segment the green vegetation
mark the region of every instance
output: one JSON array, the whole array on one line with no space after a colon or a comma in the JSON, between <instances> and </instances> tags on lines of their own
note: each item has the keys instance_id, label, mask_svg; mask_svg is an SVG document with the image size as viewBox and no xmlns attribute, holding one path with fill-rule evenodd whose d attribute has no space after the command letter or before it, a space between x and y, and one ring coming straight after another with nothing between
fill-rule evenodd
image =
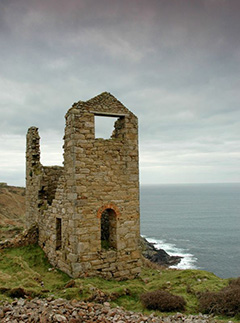
<instances>
[{"instance_id":1,"label":"green vegetation","mask_svg":"<svg viewBox=\"0 0 240 323\"><path fill-rule=\"evenodd\" d=\"M31 296L42 296L46 295L51 291L56 291L64 287L62 286L70 279L67 275L57 270L49 271L50 266L41 249L37 246L31 245L31 246L12 249L7 249L0 253L0 299L5 299L11 297L12 292L18 289L23 289L25 294Z\"/></svg>"},{"instance_id":2,"label":"green vegetation","mask_svg":"<svg viewBox=\"0 0 240 323\"><path fill-rule=\"evenodd\" d=\"M109 250L110 249L110 245L108 240L101 240L101 248L104 249Z\"/></svg>"},{"instance_id":3,"label":"green vegetation","mask_svg":"<svg viewBox=\"0 0 240 323\"><path fill-rule=\"evenodd\" d=\"M109 281L98 277L92 277L80 278L73 280L66 274L56 269L52 268L40 247L31 244L31 246L12 249L6 249L0 253L0 300L11 300L11 298L19 296L40 297L46 297L50 296L56 298L61 297L67 299L77 299L102 302L109 301L112 306L123 306L126 310L140 311L148 314L152 312L144 308L141 302L140 298L143 293L159 290L163 290L175 295L181 296L186 300L185 314L194 314L198 313L198 299L202 292L210 291L217 292L227 286L229 281L218 277L211 273L198 270L193 270L155 269L144 267L140 276L133 280L128 280L119 282L113 280Z\"/></svg>"},{"instance_id":4,"label":"green vegetation","mask_svg":"<svg viewBox=\"0 0 240 323\"><path fill-rule=\"evenodd\" d=\"M157 291L153 291L142 294L140 298L144 306L149 309L159 310L164 312L179 311L184 311L186 303L185 299L181 296L175 295L164 290L155 290Z\"/></svg>"},{"instance_id":5,"label":"green vegetation","mask_svg":"<svg viewBox=\"0 0 240 323\"><path fill-rule=\"evenodd\" d=\"M230 281L228 286L224 288L217 292L208 291L201 294L199 298L199 308L203 313L219 315L234 316L240 320L240 278L234 279Z\"/></svg>"}]
</instances>

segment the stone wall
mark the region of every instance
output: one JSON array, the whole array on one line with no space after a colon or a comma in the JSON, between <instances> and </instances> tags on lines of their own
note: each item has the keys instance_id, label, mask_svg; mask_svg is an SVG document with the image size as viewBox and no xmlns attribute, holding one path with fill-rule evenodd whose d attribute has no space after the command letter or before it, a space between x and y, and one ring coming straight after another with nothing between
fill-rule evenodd
<instances>
[{"instance_id":1,"label":"stone wall","mask_svg":"<svg viewBox=\"0 0 240 323\"><path fill-rule=\"evenodd\" d=\"M57 166L48 167L44 166L40 163L40 138L38 132L38 128L32 127L28 129L27 138L26 163L26 221L27 227L40 222L39 215L51 205L55 195L59 179L63 171L63 167Z\"/></svg>"},{"instance_id":2,"label":"stone wall","mask_svg":"<svg viewBox=\"0 0 240 323\"><path fill-rule=\"evenodd\" d=\"M108 93L104 93L86 102L79 101L70 108L66 115L66 123L64 141L64 168L57 167L45 168L40 163L39 138L36 127L30 128L27 137L27 214L29 223L37 222L39 226L39 243L47 255L51 263L74 277L85 275L98 275L108 278L114 278L119 279L132 278L139 274L141 264L138 246L139 233L139 181L138 158L138 124L136 116L123 106L118 100ZM95 128L94 124L95 116L101 115L117 118L111 139L95 139ZM102 214L110 217L107 221L109 234L103 238L102 230L103 226Z\"/></svg>"}]
</instances>

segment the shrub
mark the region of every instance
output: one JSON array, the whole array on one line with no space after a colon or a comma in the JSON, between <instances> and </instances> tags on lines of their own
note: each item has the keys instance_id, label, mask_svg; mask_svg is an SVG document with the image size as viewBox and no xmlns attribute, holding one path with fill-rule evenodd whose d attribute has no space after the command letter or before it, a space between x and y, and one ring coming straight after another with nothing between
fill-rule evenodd
<instances>
[{"instance_id":1,"label":"shrub","mask_svg":"<svg viewBox=\"0 0 240 323\"><path fill-rule=\"evenodd\" d=\"M184 310L185 308L186 302L183 297L175 295L163 290L155 290L157 291L149 292L145 293L141 295L141 300L143 304L146 308L155 310L159 310L163 312L169 312L173 311Z\"/></svg>"},{"instance_id":2,"label":"shrub","mask_svg":"<svg viewBox=\"0 0 240 323\"><path fill-rule=\"evenodd\" d=\"M237 279L231 280L228 286L224 288L218 292L205 292L200 294L199 301L199 310L204 313L210 313L220 315L224 315L232 317L236 315L239 315L240 311L240 277Z\"/></svg>"},{"instance_id":3,"label":"shrub","mask_svg":"<svg viewBox=\"0 0 240 323\"><path fill-rule=\"evenodd\" d=\"M236 287L240 288L240 277L239 277L235 279L231 279L229 283L229 286Z\"/></svg>"}]
</instances>

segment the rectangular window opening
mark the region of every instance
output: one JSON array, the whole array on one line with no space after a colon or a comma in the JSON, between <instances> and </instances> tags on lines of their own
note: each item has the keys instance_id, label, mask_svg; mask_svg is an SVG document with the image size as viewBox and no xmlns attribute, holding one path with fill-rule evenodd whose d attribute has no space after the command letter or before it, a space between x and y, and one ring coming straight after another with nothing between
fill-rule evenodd
<instances>
[{"instance_id":1,"label":"rectangular window opening","mask_svg":"<svg viewBox=\"0 0 240 323\"><path fill-rule=\"evenodd\" d=\"M62 219L60 218L56 218L56 250L60 250L62 246Z\"/></svg>"},{"instance_id":2,"label":"rectangular window opening","mask_svg":"<svg viewBox=\"0 0 240 323\"><path fill-rule=\"evenodd\" d=\"M114 135L115 124L118 119L117 117L107 116L96 116L95 114L95 139L99 138L106 139L111 139Z\"/></svg>"}]
</instances>

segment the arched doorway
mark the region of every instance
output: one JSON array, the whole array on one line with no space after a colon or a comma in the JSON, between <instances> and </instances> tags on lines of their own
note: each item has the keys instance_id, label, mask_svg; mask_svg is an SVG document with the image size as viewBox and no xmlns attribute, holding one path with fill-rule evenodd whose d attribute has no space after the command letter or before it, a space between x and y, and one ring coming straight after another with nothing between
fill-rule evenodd
<instances>
[{"instance_id":1,"label":"arched doorway","mask_svg":"<svg viewBox=\"0 0 240 323\"><path fill-rule=\"evenodd\" d=\"M101 247L104 251L105 250L112 248L113 249L117 249L117 219L115 211L113 209L107 208L101 214Z\"/></svg>"}]
</instances>

